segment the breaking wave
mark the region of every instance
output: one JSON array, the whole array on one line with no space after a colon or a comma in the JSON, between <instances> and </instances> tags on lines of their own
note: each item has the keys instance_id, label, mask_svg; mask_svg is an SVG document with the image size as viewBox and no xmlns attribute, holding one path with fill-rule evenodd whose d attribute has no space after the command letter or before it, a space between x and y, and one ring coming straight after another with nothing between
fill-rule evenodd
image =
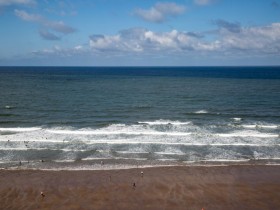
<instances>
[{"instance_id":1,"label":"breaking wave","mask_svg":"<svg viewBox=\"0 0 280 210\"><path fill-rule=\"evenodd\" d=\"M73 160L88 161L103 160L160 161L197 162L204 161L208 162L223 161L240 161L257 158L262 159L277 160L280 156L279 126L265 123L241 124L236 125L236 122L205 126L197 125L192 122L188 121L156 120L157 121L140 121L133 124L113 124L99 128L86 128L80 129L73 127L36 127L22 128L18 127L12 128L0 128L0 162L9 163L13 163L20 160L23 161L40 162L40 160L53 161L58 163L67 162ZM13 132L9 135L5 135L4 132Z\"/></svg>"}]
</instances>

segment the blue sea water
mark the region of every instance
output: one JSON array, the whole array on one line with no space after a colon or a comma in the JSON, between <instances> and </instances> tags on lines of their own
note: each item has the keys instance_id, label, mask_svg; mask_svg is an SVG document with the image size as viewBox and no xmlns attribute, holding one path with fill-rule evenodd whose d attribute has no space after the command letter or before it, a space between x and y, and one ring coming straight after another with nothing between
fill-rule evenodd
<instances>
[{"instance_id":1,"label":"blue sea water","mask_svg":"<svg viewBox=\"0 0 280 210\"><path fill-rule=\"evenodd\" d=\"M140 164L198 164L210 162L237 163L255 160L254 162L277 163L280 158L280 67L0 67L0 166L5 167L17 166L31 168L93 168L104 167L98 163L102 160L112 167Z\"/></svg>"}]
</instances>

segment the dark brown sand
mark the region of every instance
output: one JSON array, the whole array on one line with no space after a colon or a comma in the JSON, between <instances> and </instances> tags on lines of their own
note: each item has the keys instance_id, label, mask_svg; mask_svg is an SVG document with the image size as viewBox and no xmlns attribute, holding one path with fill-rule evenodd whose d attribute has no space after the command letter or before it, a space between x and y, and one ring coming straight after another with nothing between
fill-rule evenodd
<instances>
[{"instance_id":1,"label":"dark brown sand","mask_svg":"<svg viewBox=\"0 0 280 210\"><path fill-rule=\"evenodd\" d=\"M0 209L18 210L21 209L53 209L57 210L68 209L118 209L122 210L129 209L171 209L220 210L236 209L240 210L249 209L255 210L260 209L269 209L273 210L280 209L280 166L264 166L256 165L244 166L214 166L210 167L202 166L196 166L168 167L137 169L102 171L50 171L28 170L0 170ZM142 178L141 171L145 172ZM40 195L42 191L45 196Z\"/></svg>"}]
</instances>

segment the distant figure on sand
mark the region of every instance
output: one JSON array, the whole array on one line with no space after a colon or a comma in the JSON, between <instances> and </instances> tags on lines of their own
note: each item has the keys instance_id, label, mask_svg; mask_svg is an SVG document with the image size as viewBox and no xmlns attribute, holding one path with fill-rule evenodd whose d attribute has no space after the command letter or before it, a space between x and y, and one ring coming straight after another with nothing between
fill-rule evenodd
<instances>
[{"instance_id":1,"label":"distant figure on sand","mask_svg":"<svg viewBox=\"0 0 280 210\"><path fill-rule=\"evenodd\" d=\"M133 186L134 190L136 187L136 183L134 181Z\"/></svg>"},{"instance_id":2,"label":"distant figure on sand","mask_svg":"<svg viewBox=\"0 0 280 210\"><path fill-rule=\"evenodd\" d=\"M143 177L144 173L145 172L141 171L141 177Z\"/></svg>"},{"instance_id":3,"label":"distant figure on sand","mask_svg":"<svg viewBox=\"0 0 280 210\"><path fill-rule=\"evenodd\" d=\"M42 191L41 193L41 197L44 198L45 196L45 195Z\"/></svg>"}]
</instances>

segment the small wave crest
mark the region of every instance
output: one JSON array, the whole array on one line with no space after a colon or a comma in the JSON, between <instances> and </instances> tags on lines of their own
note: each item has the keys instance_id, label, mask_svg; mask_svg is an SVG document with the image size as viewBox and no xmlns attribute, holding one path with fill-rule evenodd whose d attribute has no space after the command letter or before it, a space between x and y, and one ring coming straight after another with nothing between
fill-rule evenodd
<instances>
[{"instance_id":1,"label":"small wave crest","mask_svg":"<svg viewBox=\"0 0 280 210\"><path fill-rule=\"evenodd\" d=\"M266 129L275 129L279 128L279 125L269 125L255 124L250 124L246 125L242 125L242 127L252 129L259 129L257 128Z\"/></svg>"},{"instance_id":2,"label":"small wave crest","mask_svg":"<svg viewBox=\"0 0 280 210\"><path fill-rule=\"evenodd\" d=\"M137 123L141 124L156 125L188 125L192 123L190 122L182 122L178 121L162 120L157 120L155 121L141 121Z\"/></svg>"},{"instance_id":3,"label":"small wave crest","mask_svg":"<svg viewBox=\"0 0 280 210\"><path fill-rule=\"evenodd\" d=\"M3 107L6 109L12 109L16 107L13 106L7 105Z\"/></svg>"},{"instance_id":4,"label":"small wave crest","mask_svg":"<svg viewBox=\"0 0 280 210\"><path fill-rule=\"evenodd\" d=\"M263 133L259 133L245 132L236 132L234 133L226 133L216 134L217 136L224 137L247 137L264 138L276 138L280 136L276 134Z\"/></svg>"},{"instance_id":5,"label":"small wave crest","mask_svg":"<svg viewBox=\"0 0 280 210\"><path fill-rule=\"evenodd\" d=\"M242 120L242 118L234 117L236 118L232 118L230 119L234 119L233 120L238 122Z\"/></svg>"},{"instance_id":6,"label":"small wave crest","mask_svg":"<svg viewBox=\"0 0 280 210\"><path fill-rule=\"evenodd\" d=\"M205 114L210 113L206 110L200 110L193 113L197 114Z\"/></svg>"}]
</instances>

